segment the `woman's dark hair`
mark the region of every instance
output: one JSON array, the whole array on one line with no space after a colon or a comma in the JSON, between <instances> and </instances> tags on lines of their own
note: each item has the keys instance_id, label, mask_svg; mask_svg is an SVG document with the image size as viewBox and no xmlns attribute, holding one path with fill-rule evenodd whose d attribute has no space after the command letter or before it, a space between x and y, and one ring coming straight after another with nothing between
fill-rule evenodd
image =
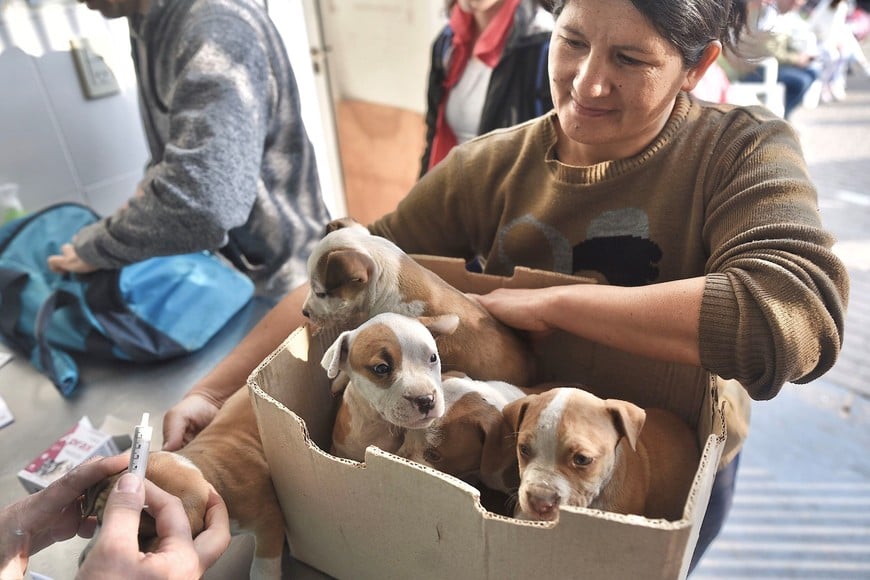
<instances>
[{"instance_id":1,"label":"woman's dark hair","mask_svg":"<svg viewBox=\"0 0 870 580\"><path fill-rule=\"evenodd\" d=\"M680 51L685 68L689 68L698 64L704 51L711 42L720 41L724 48L734 49L746 21L746 0L630 0L636 9L649 21L662 37L668 41ZM552 14L557 18L569 0L550 0Z\"/></svg>"}]
</instances>

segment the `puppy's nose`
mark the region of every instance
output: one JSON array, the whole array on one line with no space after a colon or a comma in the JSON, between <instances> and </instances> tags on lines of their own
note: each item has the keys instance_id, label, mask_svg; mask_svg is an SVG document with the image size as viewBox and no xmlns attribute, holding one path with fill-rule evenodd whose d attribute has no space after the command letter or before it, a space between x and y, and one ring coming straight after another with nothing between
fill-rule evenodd
<instances>
[{"instance_id":1,"label":"puppy's nose","mask_svg":"<svg viewBox=\"0 0 870 580\"><path fill-rule=\"evenodd\" d=\"M405 397L414 404L421 414L426 415L435 407L434 395L424 395L426 396L409 397Z\"/></svg>"},{"instance_id":2,"label":"puppy's nose","mask_svg":"<svg viewBox=\"0 0 870 580\"><path fill-rule=\"evenodd\" d=\"M541 517L550 517L555 511L559 504L559 496L556 494L541 495L528 493L527 497L529 505L536 514Z\"/></svg>"},{"instance_id":3,"label":"puppy's nose","mask_svg":"<svg viewBox=\"0 0 870 580\"><path fill-rule=\"evenodd\" d=\"M302 313L305 318L310 318L310 314L308 310L303 308Z\"/></svg>"}]
</instances>

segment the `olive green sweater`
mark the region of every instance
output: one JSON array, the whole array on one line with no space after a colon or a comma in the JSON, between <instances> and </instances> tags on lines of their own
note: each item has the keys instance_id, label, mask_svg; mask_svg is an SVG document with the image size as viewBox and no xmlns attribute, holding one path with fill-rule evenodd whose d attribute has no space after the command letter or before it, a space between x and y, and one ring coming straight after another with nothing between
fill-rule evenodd
<instances>
[{"instance_id":1,"label":"olive green sweater","mask_svg":"<svg viewBox=\"0 0 870 580\"><path fill-rule=\"evenodd\" d=\"M509 276L516 265L594 277L604 283L628 286L707 276L700 317L699 345L703 367L724 379L737 379L755 400L775 397L785 382L808 382L826 372L836 361L842 342L849 281L843 263L830 251L835 239L822 228L815 191L796 135L790 125L762 108L703 104L681 92L668 124L645 150L632 158L583 167L569 167L555 159L555 113L479 137L457 148L416 185L395 211L370 226L373 233L389 238L409 253L463 257L483 256L487 273Z\"/></svg>"}]
</instances>

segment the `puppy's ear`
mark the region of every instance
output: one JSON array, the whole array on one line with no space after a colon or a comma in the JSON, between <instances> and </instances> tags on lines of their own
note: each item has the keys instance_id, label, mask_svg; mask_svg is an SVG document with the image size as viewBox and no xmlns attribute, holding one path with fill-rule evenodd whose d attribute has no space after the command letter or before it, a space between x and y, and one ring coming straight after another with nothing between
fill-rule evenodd
<instances>
[{"instance_id":1,"label":"puppy's ear","mask_svg":"<svg viewBox=\"0 0 870 580\"><path fill-rule=\"evenodd\" d=\"M442 315L429 317L419 317L418 319L430 332L436 339L440 336L453 334L458 327L460 319L458 315L454 314L446 314Z\"/></svg>"},{"instance_id":2,"label":"puppy's ear","mask_svg":"<svg viewBox=\"0 0 870 580\"><path fill-rule=\"evenodd\" d=\"M351 227L355 225L360 225L352 218L348 217L344 217L333 220L326 224L324 231L324 236L328 235L328 234L343 228Z\"/></svg>"},{"instance_id":3,"label":"puppy's ear","mask_svg":"<svg viewBox=\"0 0 870 580\"><path fill-rule=\"evenodd\" d=\"M530 403L540 395L535 394L527 395L508 404L502 409L506 424L514 435L518 433L525 414Z\"/></svg>"},{"instance_id":4,"label":"puppy's ear","mask_svg":"<svg viewBox=\"0 0 870 580\"><path fill-rule=\"evenodd\" d=\"M636 450L636 444L640 433L645 422L646 414L644 410L636 405L627 401L615 399L607 399L605 402L606 409L611 413L617 432L628 439L631 448Z\"/></svg>"},{"instance_id":5,"label":"puppy's ear","mask_svg":"<svg viewBox=\"0 0 870 580\"><path fill-rule=\"evenodd\" d=\"M350 283L355 283L363 285L367 284L375 268L375 262L367 255L354 250L337 250L327 254L323 280L323 284L328 293Z\"/></svg>"},{"instance_id":6,"label":"puppy's ear","mask_svg":"<svg viewBox=\"0 0 870 580\"><path fill-rule=\"evenodd\" d=\"M519 469L516 450L515 430L509 425L503 413L499 412L495 407L487 406L486 410L477 413L478 425L483 443L480 466L480 479L484 484L493 489L507 493L513 493L519 486Z\"/></svg>"},{"instance_id":7,"label":"puppy's ear","mask_svg":"<svg viewBox=\"0 0 870 580\"><path fill-rule=\"evenodd\" d=\"M338 337L332 345L327 349L322 358L321 365L327 372L327 376L332 380L339 374L340 368L347 358L351 334L352 331L344 331Z\"/></svg>"}]
</instances>

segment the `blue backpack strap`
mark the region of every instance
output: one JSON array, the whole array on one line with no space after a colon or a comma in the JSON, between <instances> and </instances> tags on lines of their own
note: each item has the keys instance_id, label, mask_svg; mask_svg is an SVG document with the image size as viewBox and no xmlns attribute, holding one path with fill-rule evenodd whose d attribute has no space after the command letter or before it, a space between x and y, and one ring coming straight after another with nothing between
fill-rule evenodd
<instances>
[{"instance_id":1,"label":"blue backpack strap","mask_svg":"<svg viewBox=\"0 0 870 580\"><path fill-rule=\"evenodd\" d=\"M50 346L44 338L47 327L52 315L56 309L68 303L68 299L53 293L40 306L35 324L35 338L31 338L17 330L17 325L21 315L21 297L29 278L29 273L7 268L0 268L0 330L8 341L21 352L29 357L30 362L41 372L47 375L64 396L69 396L78 384L78 369L72 358L66 353Z\"/></svg>"},{"instance_id":2,"label":"blue backpack strap","mask_svg":"<svg viewBox=\"0 0 870 580\"><path fill-rule=\"evenodd\" d=\"M14 346L23 351L29 353L34 345L26 336L18 331L16 327L21 314L21 296L24 288L29 280L29 275L25 272L7 268L0 268L0 331Z\"/></svg>"},{"instance_id":3,"label":"blue backpack strap","mask_svg":"<svg viewBox=\"0 0 870 580\"><path fill-rule=\"evenodd\" d=\"M31 362L49 377L62 394L66 396L70 395L77 385L79 376L77 365L69 354L50 345L46 337L48 327L52 317L56 311L63 307L77 305L78 299L74 294L61 290L56 290L43 302L38 311L35 322L34 333L36 344L31 356Z\"/></svg>"}]
</instances>

